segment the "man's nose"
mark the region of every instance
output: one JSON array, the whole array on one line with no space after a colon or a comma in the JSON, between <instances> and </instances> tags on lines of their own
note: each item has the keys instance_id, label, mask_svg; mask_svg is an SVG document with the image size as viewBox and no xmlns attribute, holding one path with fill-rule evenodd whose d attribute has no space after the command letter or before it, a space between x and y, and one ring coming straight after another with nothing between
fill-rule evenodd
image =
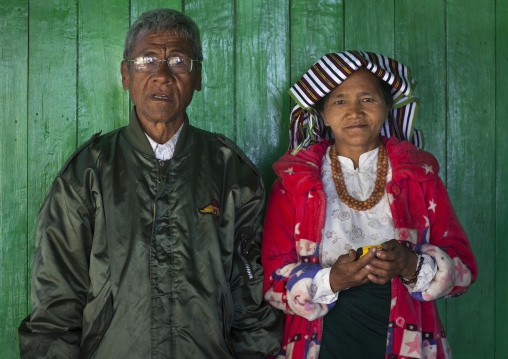
<instances>
[{"instance_id":1,"label":"man's nose","mask_svg":"<svg viewBox=\"0 0 508 359\"><path fill-rule=\"evenodd\" d=\"M168 65L167 61L161 61L157 70L154 74L153 78L157 81L166 82L173 82L174 80L174 75L172 71L170 69Z\"/></svg>"}]
</instances>

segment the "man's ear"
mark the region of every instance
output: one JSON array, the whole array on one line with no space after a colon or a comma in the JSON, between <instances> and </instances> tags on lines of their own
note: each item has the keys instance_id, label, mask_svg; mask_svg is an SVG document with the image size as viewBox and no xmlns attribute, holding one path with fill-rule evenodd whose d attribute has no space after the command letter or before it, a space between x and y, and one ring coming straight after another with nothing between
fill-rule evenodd
<instances>
[{"instance_id":1,"label":"man's ear","mask_svg":"<svg viewBox=\"0 0 508 359\"><path fill-rule=\"evenodd\" d=\"M195 81L194 90L199 91L201 91L202 85L202 67L201 63L197 63L196 70L196 77Z\"/></svg>"},{"instance_id":2,"label":"man's ear","mask_svg":"<svg viewBox=\"0 0 508 359\"><path fill-rule=\"evenodd\" d=\"M121 72L123 89L126 90L128 90L130 85L130 77L129 72L128 65L127 61L122 61L121 64Z\"/></svg>"}]
</instances>

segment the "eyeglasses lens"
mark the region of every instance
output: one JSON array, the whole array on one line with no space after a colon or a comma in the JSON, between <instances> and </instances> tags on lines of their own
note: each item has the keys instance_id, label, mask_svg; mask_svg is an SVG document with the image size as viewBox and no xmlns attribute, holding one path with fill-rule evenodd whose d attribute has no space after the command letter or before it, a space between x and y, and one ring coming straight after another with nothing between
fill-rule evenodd
<instances>
[{"instance_id":1,"label":"eyeglasses lens","mask_svg":"<svg viewBox=\"0 0 508 359\"><path fill-rule=\"evenodd\" d=\"M192 59L185 57L171 57L167 59L163 60L159 59L155 57L141 57L134 59L134 63L136 71L146 73L154 73L158 71L161 62L166 62L171 72L177 74L186 73L192 71Z\"/></svg>"}]
</instances>

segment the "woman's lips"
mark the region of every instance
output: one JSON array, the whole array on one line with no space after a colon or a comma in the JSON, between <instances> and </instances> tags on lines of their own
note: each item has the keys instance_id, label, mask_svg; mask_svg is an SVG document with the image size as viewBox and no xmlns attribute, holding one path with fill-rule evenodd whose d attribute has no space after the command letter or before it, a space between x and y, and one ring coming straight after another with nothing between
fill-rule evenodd
<instances>
[{"instance_id":1,"label":"woman's lips","mask_svg":"<svg viewBox=\"0 0 508 359\"><path fill-rule=\"evenodd\" d=\"M367 127L367 125L359 124L355 125L352 125L344 128L347 129L359 129Z\"/></svg>"}]
</instances>

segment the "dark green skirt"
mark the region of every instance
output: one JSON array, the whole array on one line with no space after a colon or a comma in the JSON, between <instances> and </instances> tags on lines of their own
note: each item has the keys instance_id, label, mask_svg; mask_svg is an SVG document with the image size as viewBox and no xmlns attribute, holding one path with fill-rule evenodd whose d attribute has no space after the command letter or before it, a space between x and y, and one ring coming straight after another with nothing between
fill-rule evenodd
<instances>
[{"instance_id":1,"label":"dark green skirt","mask_svg":"<svg viewBox=\"0 0 508 359\"><path fill-rule=\"evenodd\" d=\"M379 285L370 282L364 285L341 291L336 304L323 319L323 333L319 359L369 359L384 358L386 346L391 299L391 281L384 285Z\"/></svg>"}]
</instances>

